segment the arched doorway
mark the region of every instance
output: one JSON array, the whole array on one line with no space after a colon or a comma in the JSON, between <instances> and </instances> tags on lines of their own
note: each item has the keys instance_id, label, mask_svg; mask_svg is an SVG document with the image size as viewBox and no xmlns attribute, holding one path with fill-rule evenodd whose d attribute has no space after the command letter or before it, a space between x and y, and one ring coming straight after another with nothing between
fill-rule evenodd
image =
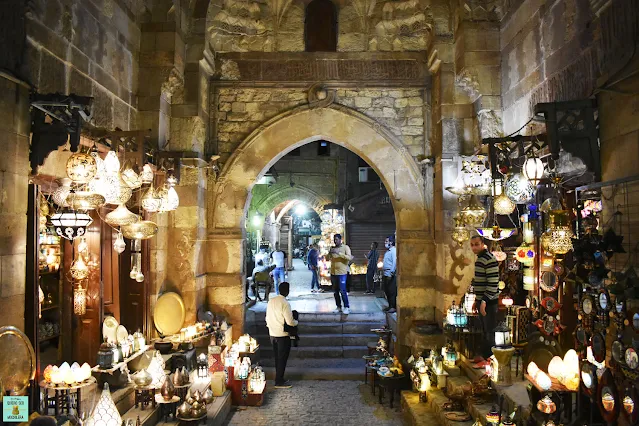
<instances>
[{"instance_id":1,"label":"arched doorway","mask_svg":"<svg viewBox=\"0 0 639 426\"><path fill-rule=\"evenodd\" d=\"M425 194L422 176L417 164L395 136L363 114L342 106L334 105L324 108L300 107L282 114L263 124L240 145L226 164L213 188L209 187L208 214L207 292L210 305L219 311L226 311L237 328L233 334L238 334L242 331L244 312L243 278L246 272L243 268L245 222L252 188L256 181L287 152L312 141L325 140L343 146L357 154L373 167L390 194L396 218L398 257L398 323L401 342L414 319L434 320L436 271L435 246L431 230L430 200L433 194Z\"/></svg>"}]
</instances>

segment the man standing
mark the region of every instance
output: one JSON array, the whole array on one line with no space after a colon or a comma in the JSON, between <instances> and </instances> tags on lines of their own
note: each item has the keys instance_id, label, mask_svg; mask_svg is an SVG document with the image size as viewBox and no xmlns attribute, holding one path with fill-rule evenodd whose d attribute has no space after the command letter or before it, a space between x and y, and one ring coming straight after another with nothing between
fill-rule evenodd
<instances>
[{"instance_id":1,"label":"man standing","mask_svg":"<svg viewBox=\"0 0 639 426\"><path fill-rule=\"evenodd\" d=\"M335 313L342 312L342 301L344 306L343 313L347 315L351 312L348 298L346 285L349 261L353 258L349 247L342 243L342 238L341 234L335 234L333 240L335 245L330 249L326 257L331 263L330 269L331 277L331 281L333 288L335 301L337 306Z\"/></svg>"},{"instance_id":2,"label":"man standing","mask_svg":"<svg viewBox=\"0 0 639 426\"><path fill-rule=\"evenodd\" d=\"M287 265L288 261L286 252L280 250L279 242L275 244L276 249L271 255L272 262L274 263L275 267L273 274L275 284L276 294L280 295L279 290L279 284L285 280Z\"/></svg>"},{"instance_id":3,"label":"man standing","mask_svg":"<svg viewBox=\"0 0 639 426\"><path fill-rule=\"evenodd\" d=\"M289 293L289 283L284 281L280 285L280 294L270 299L267 305L266 316L266 322L269 332L274 354L276 370L275 388L291 388L290 382L284 379L285 370L291 347L291 338L288 332L285 331L285 324L289 326L293 327L298 325L298 321L294 319L289 302L286 299Z\"/></svg>"},{"instance_id":4,"label":"man standing","mask_svg":"<svg viewBox=\"0 0 639 426\"><path fill-rule=\"evenodd\" d=\"M484 336L482 343L480 354L482 358L474 367L478 368L482 368L489 364L488 360L492 355L492 348L495 343L495 339L494 330L496 326L496 318L498 310L499 283L499 264L495 257L487 250L482 237L477 234L471 238L470 243L471 249L476 256L473 284L476 297L476 302L479 306L479 310Z\"/></svg>"},{"instance_id":5,"label":"man standing","mask_svg":"<svg viewBox=\"0 0 639 426\"><path fill-rule=\"evenodd\" d=\"M383 278L384 290L389 306L383 310L391 313L396 312L396 299L397 295L396 276L396 269L397 259L396 255L395 238L393 234L385 239L385 247L389 250L384 254L383 263Z\"/></svg>"},{"instance_id":6,"label":"man standing","mask_svg":"<svg viewBox=\"0 0 639 426\"><path fill-rule=\"evenodd\" d=\"M374 280L374 276L377 270L378 254L377 248L379 243L373 242L369 251L366 255L368 261L367 265L366 282L366 290L365 294L375 294L374 286L375 286Z\"/></svg>"},{"instance_id":7,"label":"man standing","mask_svg":"<svg viewBox=\"0 0 639 426\"><path fill-rule=\"evenodd\" d=\"M312 275L311 290L312 293L319 292L320 290L318 274L318 251L315 244L313 244L308 251L307 260L308 267L311 271ZM314 289L316 285L317 289Z\"/></svg>"}]
</instances>

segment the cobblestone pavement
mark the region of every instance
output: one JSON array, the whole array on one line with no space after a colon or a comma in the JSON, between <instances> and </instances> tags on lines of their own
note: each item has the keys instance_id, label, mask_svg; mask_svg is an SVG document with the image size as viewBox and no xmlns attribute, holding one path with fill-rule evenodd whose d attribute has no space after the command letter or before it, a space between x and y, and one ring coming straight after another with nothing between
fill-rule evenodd
<instances>
[{"instance_id":1,"label":"cobblestone pavement","mask_svg":"<svg viewBox=\"0 0 639 426\"><path fill-rule=\"evenodd\" d=\"M376 396L371 395L370 387L359 381L294 381L292 389L274 389L271 382L266 391L263 407L243 407L231 413L226 420L225 425L234 425L321 426L343 426L402 425L401 401L396 394L393 410L389 408L388 397L384 399L384 404L380 405Z\"/></svg>"}]
</instances>

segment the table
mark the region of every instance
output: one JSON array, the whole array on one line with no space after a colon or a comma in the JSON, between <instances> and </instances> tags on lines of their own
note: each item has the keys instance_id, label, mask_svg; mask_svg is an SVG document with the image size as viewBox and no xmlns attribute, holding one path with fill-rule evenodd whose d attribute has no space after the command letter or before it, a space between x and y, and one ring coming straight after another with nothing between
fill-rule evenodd
<instances>
[{"instance_id":1,"label":"table","mask_svg":"<svg viewBox=\"0 0 639 426\"><path fill-rule=\"evenodd\" d=\"M56 385L42 380L39 385L44 391L44 405L45 415L49 415L49 410L53 410L56 417L62 414L72 414L71 411L75 409L76 413L82 413L81 404L81 389L95 383L96 379L93 376L81 383L73 385L60 384ZM53 399L49 398L49 390L53 390L54 394Z\"/></svg>"},{"instance_id":2,"label":"table","mask_svg":"<svg viewBox=\"0 0 639 426\"><path fill-rule=\"evenodd\" d=\"M141 405L143 410L150 405L155 409L156 403L154 397L157 389L153 387L149 386L139 386L135 385L134 388L134 400L135 408L137 408Z\"/></svg>"},{"instance_id":3,"label":"table","mask_svg":"<svg viewBox=\"0 0 639 426\"><path fill-rule=\"evenodd\" d=\"M387 390L390 394L390 408L393 408L393 405L395 393L397 393L406 387L406 375L388 377L380 376L379 374L375 374L378 376L378 386L380 391L379 396L379 403L382 404L385 392Z\"/></svg>"},{"instance_id":4,"label":"table","mask_svg":"<svg viewBox=\"0 0 639 426\"><path fill-rule=\"evenodd\" d=\"M375 390L377 383L377 378L376 380L377 375L378 367L372 366L367 363L365 365L365 384L367 384L368 380L368 376L370 373L371 377L371 387L372 393L374 396L376 392Z\"/></svg>"},{"instance_id":5,"label":"table","mask_svg":"<svg viewBox=\"0 0 639 426\"><path fill-rule=\"evenodd\" d=\"M159 405L160 410L159 417L167 422L170 415L176 420L176 415L177 405L181 399L175 394L170 401L166 401L162 395L156 394L154 399L156 404Z\"/></svg>"}]
</instances>

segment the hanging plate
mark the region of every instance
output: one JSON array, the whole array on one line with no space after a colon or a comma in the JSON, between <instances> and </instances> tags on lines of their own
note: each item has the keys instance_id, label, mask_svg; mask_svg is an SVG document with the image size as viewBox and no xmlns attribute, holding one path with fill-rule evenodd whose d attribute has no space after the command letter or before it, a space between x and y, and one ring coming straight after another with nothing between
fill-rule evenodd
<instances>
[{"instance_id":1,"label":"hanging plate","mask_svg":"<svg viewBox=\"0 0 639 426\"><path fill-rule=\"evenodd\" d=\"M178 333L182 328L185 318L185 306L181 296L173 292L168 292L159 297L155 305L153 317L155 326L161 336L166 336Z\"/></svg>"},{"instance_id":2,"label":"hanging plate","mask_svg":"<svg viewBox=\"0 0 639 426\"><path fill-rule=\"evenodd\" d=\"M110 316L105 316L102 329L103 339L114 344L118 342L117 337L117 329L119 325L118 321L114 317Z\"/></svg>"},{"instance_id":3,"label":"hanging plate","mask_svg":"<svg viewBox=\"0 0 639 426\"><path fill-rule=\"evenodd\" d=\"M126 328L122 325L119 325L116 330L116 336L118 345L119 344L121 344L127 341L128 337L128 332Z\"/></svg>"},{"instance_id":4,"label":"hanging plate","mask_svg":"<svg viewBox=\"0 0 639 426\"><path fill-rule=\"evenodd\" d=\"M11 326L0 327L0 375L5 391L9 391L15 395L24 395L26 390L29 385L29 381L34 379L36 368L36 360L34 350L32 344L24 333L15 327Z\"/></svg>"}]
</instances>

